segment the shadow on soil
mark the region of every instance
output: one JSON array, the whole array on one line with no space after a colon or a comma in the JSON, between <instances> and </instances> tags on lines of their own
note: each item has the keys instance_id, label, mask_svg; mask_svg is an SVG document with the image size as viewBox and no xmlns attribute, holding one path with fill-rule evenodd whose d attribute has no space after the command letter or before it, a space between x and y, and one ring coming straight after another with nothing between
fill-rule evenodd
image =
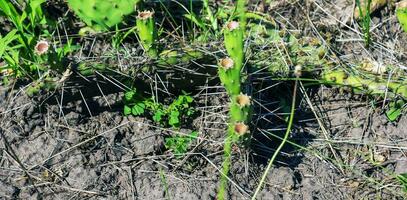
<instances>
[{"instance_id":1,"label":"shadow on soil","mask_svg":"<svg viewBox=\"0 0 407 200\"><path fill-rule=\"evenodd\" d=\"M253 134L251 147L252 151L251 161L260 165L266 166L280 144L285 135L289 118L294 84L288 82L261 93L261 96L255 97L258 102L262 102L262 100L266 102L276 102L266 105L262 105L261 108L257 108L256 113L258 113L257 120L257 129ZM278 167L285 166L293 169L302 162L303 155L299 146L306 148L310 140L316 137L306 131L305 127L309 127L308 119L313 119L315 115L310 111L305 109L299 102L303 98L297 89L296 109L290 135L288 139L291 143L291 144L287 141L274 161L274 166ZM307 95L311 97L315 94L315 90L311 88ZM281 91L287 91L284 93Z\"/></svg>"}]
</instances>

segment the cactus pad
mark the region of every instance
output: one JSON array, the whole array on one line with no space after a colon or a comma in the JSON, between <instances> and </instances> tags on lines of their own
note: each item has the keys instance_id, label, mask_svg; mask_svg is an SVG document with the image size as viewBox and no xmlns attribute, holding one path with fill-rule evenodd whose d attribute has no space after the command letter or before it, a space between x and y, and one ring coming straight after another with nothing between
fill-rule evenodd
<instances>
[{"instance_id":1,"label":"cactus pad","mask_svg":"<svg viewBox=\"0 0 407 200\"><path fill-rule=\"evenodd\" d=\"M399 2L396 11L397 18L405 32L407 33L407 2L406 0Z\"/></svg>"},{"instance_id":2,"label":"cactus pad","mask_svg":"<svg viewBox=\"0 0 407 200\"><path fill-rule=\"evenodd\" d=\"M119 23L123 20L123 17L132 13L135 11L135 5L141 0L68 0L69 7L74 11L76 15L88 25L98 31L105 30Z\"/></svg>"}]
</instances>

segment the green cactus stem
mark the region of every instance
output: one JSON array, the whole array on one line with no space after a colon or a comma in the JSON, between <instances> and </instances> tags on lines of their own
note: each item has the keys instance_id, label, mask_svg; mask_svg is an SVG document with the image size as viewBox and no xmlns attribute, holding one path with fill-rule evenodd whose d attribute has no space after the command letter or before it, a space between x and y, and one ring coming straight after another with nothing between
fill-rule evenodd
<instances>
[{"instance_id":1,"label":"green cactus stem","mask_svg":"<svg viewBox=\"0 0 407 200\"><path fill-rule=\"evenodd\" d=\"M336 85L344 86L348 86L354 93L359 94L365 94L377 96L383 96L387 95L387 97L391 97L400 96L403 98L407 99L407 82L397 82L395 81L389 82L386 80L374 79L368 78L364 78L358 75L352 75L348 74L342 70L334 70L332 71L327 71L323 73L322 78L325 81L329 84Z\"/></svg>"},{"instance_id":2,"label":"green cactus stem","mask_svg":"<svg viewBox=\"0 0 407 200\"><path fill-rule=\"evenodd\" d=\"M151 58L156 58L158 55L158 51L156 47L156 43L157 33L155 26L154 18L153 17L154 13L150 11L143 11L138 14L137 18L137 22L138 35L140 39L140 41L144 49Z\"/></svg>"},{"instance_id":3,"label":"green cactus stem","mask_svg":"<svg viewBox=\"0 0 407 200\"><path fill-rule=\"evenodd\" d=\"M232 96L240 94L241 90L241 76L240 72L241 68L239 68L234 60L228 57L227 58L221 59L219 63L218 71L219 77L221 81L228 93L228 94Z\"/></svg>"},{"instance_id":4,"label":"green cactus stem","mask_svg":"<svg viewBox=\"0 0 407 200\"><path fill-rule=\"evenodd\" d=\"M251 111L251 101L250 96L243 94L238 94L240 95L233 96L232 99L230 107L230 118L231 122L244 122L244 123L249 121L249 119Z\"/></svg>"},{"instance_id":5,"label":"green cactus stem","mask_svg":"<svg viewBox=\"0 0 407 200\"><path fill-rule=\"evenodd\" d=\"M89 76L94 75L96 71L103 72L107 71L106 65L98 63L90 63L82 62L84 63L80 63L76 69L77 72L83 76Z\"/></svg>"},{"instance_id":6,"label":"green cactus stem","mask_svg":"<svg viewBox=\"0 0 407 200\"><path fill-rule=\"evenodd\" d=\"M47 77L47 78L33 82L30 86L27 87L25 91L26 93L29 97L32 97L38 94L42 91L48 91L55 90L57 87L58 83L53 78Z\"/></svg>"},{"instance_id":7,"label":"green cactus stem","mask_svg":"<svg viewBox=\"0 0 407 200\"><path fill-rule=\"evenodd\" d=\"M221 200L222 200L226 199L225 194L226 196L226 189L228 185L228 180L227 176L230 170L231 162L231 156L232 148L233 144L234 144L239 141L241 137L247 135L248 132L249 134L249 126L242 122L237 122L235 123L231 123L228 128L228 135L226 139L225 138L224 151L224 160L222 164L222 179L221 177L219 188L216 199Z\"/></svg>"},{"instance_id":8,"label":"green cactus stem","mask_svg":"<svg viewBox=\"0 0 407 200\"><path fill-rule=\"evenodd\" d=\"M96 31L104 31L122 22L123 18L128 15L135 11L135 7L140 0L67 0L68 4L70 8L74 11L77 16L90 27L91 27Z\"/></svg>"},{"instance_id":9,"label":"green cactus stem","mask_svg":"<svg viewBox=\"0 0 407 200\"><path fill-rule=\"evenodd\" d=\"M400 23L405 32L407 33L407 0L403 0L397 4L396 13L398 20Z\"/></svg>"},{"instance_id":10,"label":"green cactus stem","mask_svg":"<svg viewBox=\"0 0 407 200\"><path fill-rule=\"evenodd\" d=\"M234 139L234 130L232 126L229 126L228 131L228 135L225 141L224 148L223 146L224 156L223 154L224 159L222 163L222 172L218 191L216 199L218 200L222 200L226 199L225 195L227 190L228 182L227 176L230 170L231 162L232 143Z\"/></svg>"},{"instance_id":11,"label":"green cactus stem","mask_svg":"<svg viewBox=\"0 0 407 200\"><path fill-rule=\"evenodd\" d=\"M244 55L244 43L243 39L244 33L244 29L239 22L235 21L230 21L226 26L224 30L224 43L229 56L234 61L237 68L236 70L240 70L241 69L243 65Z\"/></svg>"},{"instance_id":12,"label":"green cactus stem","mask_svg":"<svg viewBox=\"0 0 407 200\"><path fill-rule=\"evenodd\" d=\"M195 50L191 48L185 48L180 51L176 50L166 50L162 51L159 55L158 65L162 67L172 66L173 65L183 63L187 63L191 61L191 60L195 60L200 59L204 57L204 55L202 52Z\"/></svg>"},{"instance_id":13,"label":"green cactus stem","mask_svg":"<svg viewBox=\"0 0 407 200\"><path fill-rule=\"evenodd\" d=\"M249 131L249 126L246 124L249 122L251 114L251 100L249 96L241 93L241 73L244 61L244 36L246 25L245 0L238 0L237 2L235 15L239 18L240 22L236 21L230 21L226 26L224 30L224 43L229 57L220 60L218 70L219 77L226 90L231 98L229 114L230 116L228 128L228 132L224 147L224 161L222 164L222 174L218 191L217 198L219 200L225 199L226 192L228 184L228 180L227 176L229 172L231 164L231 153L232 145L244 140L243 138Z\"/></svg>"}]
</instances>

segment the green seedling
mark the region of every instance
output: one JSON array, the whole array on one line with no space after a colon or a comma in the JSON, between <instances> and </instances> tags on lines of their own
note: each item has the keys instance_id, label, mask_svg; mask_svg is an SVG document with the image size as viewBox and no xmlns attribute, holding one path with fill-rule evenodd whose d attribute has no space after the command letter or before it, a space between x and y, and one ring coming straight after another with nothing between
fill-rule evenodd
<instances>
[{"instance_id":1,"label":"green seedling","mask_svg":"<svg viewBox=\"0 0 407 200\"><path fill-rule=\"evenodd\" d=\"M140 43L141 43L144 49L151 58L156 58L158 55L158 51L156 46L157 32L155 26L154 17L154 13L150 11L143 11L138 14L137 19L137 23L138 35L140 39Z\"/></svg>"},{"instance_id":2,"label":"green seedling","mask_svg":"<svg viewBox=\"0 0 407 200\"><path fill-rule=\"evenodd\" d=\"M160 103L155 102L153 98L149 99L150 100L145 101L146 106L151 114L153 120L157 123L165 127L170 126L174 128L180 128L183 123L184 122L195 113L195 109L191 105L193 102L193 98L188 95L180 95L177 99L173 101L170 105L166 106Z\"/></svg>"},{"instance_id":3,"label":"green seedling","mask_svg":"<svg viewBox=\"0 0 407 200\"><path fill-rule=\"evenodd\" d=\"M31 57L33 56L32 45L30 45L30 40L34 37L34 33L37 28L37 24L44 24L45 18L42 14L41 5L46 0L33 0L29 1L29 5L23 10L16 9L12 2L5 0L0 0L0 15L6 17L10 21L11 21L14 26L17 30L19 35L18 42L20 43ZM27 18L28 20L29 23L27 23Z\"/></svg>"},{"instance_id":4,"label":"green seedling","mask_svg":"<svg viewBox=\"0 0 407 200\"><path fill-rule=\"evenodd\" d=\"M137 4L140 0L77 0L68 0L68 5L75 13L80 19L97 32L101 31L105 31L114 26L122 22L124 17L134 12Z\"/></svg>"},{"instance_id":5,"label":"green seedling","mask_svg":"<svg viewBox=\"0 0 407 200\"><path fill-rule=\"evenodd\" d=\"M371 21L370 12L372 0L363 0L361 1L365 1L362 5L360 1L361 0L356 0L356 4L359 10L359 12L361 16L362 23L362 27L365 44L366 47L369 47L371 40L370 35L371 37L370 30L370 25Z\"/></svg>"},{"instance_id":6,"label":"green seedling","mask_svg":"<svg viewBox=\"0 0 407 200\"><path fill-rule=\"evenodd\" d=\"M27 33L34 34L35 30L40 26L52 23L51 21L47 19L43 13L41 6L46 0L31 0L27 1L27 5L25 6L24 10L16 9L12 2L8 0L0 0L0 15L6 16L13 24L20 33ZM26 23L27 18L29 21L29 23Z\"/></svg>"},{"instance_id":7,"label":"green seedling","mask_svg":"<svg viewBox=\"0 0 407 200\"><path fill-rule=\"evenodd\" d=\"M149 98L145 98L134 90L132 90L125 93L124 98L124 114L129 115L131 114L135 116L146 115L152 117L153 121L165 127L170 126L174 128L180 128L182 124L195 114L195 109L191 105L193 102L193 98L187 94L181 95L176 99L168 106L161 103L156 102L154 97Z\"/></svg>"},{"instance_id":8,"label":"green seedling","mask_svg":"<svg viewBox=\"0 0 407 200\"><path fill-rule=\"evenodd\" d=\"M175 155L178 158L182 157L188 150L188 149L190 146L191 142L192 142L197 139L198 133L197 131L192 131L190 134L186 135L179 135L171 136L165 139L165 146L166 148L171 150Z\"/></svg>"},{"instance_id":9,"label":"green seedling","mask_svg":"<svg viewBox=\"0 0 407 200\"><path fill-rule=\"evenodd\" d=\"M138 116L144 114L146 105L145 103L145 99L135 90L137 89L132 89L134 90L129 91L124 94L124 98L123 100L125 105L124 106L124 115L128 115L132 114L136 116Z\"/></svg>"},{"instance_id":10,"label":"green seedling","mask_svg":"<svg viewBox=\"0 0 407 200\"><path fill-rule=\"evenodd\" d=\"M169 117L168 124L174 127L180 127L182 118L181 116L185 116L188 117L192 116L195 112L195 110L189 105L193 102L193 98L186 94L184 95L180 95L175 101L170 104L166 110L166 112Z\"/></svg>"},{"instance_id":11,"label":"green seedling","mask_svg":"<svg viewBox=\"0 0 407 200\"><path fill-rule=\"evenodd\" d=\"M218 29L218 23L217 18L213 13L209 5L209 0L203 0L203 6L206 13L205 13L213 30L216 32Z\"/></svg>"},{"instance_id":12,"label":"green seedling","mask_svg":"<svg viewBox=\"0 0 407 200\"><path fill-rule=\"evenodd\" d=\"M396 13L398 20L400 23L405 32L407 33L407 0L403 0L397 4Z\"/></svg>"},{"instance_id":13,"label":"green seedling","mask_svg":"<svg viewBox=\"0 0 407 200\"><path fill-rule=\"evenodd\" d=\"M126 31L119 30L118 26L116 24L116 28L114 36L112 38L112 46L117 49L119 49L121 44L122 44L125 39L131 34L136 32L137 28L137 26L135 26L131 28Z\"/></svg>"},{"instance_id":14,"label":"green seedling","mask_svg":"<svg viewBox=\"0 0 407 200\"><path fill-rule=\"evenodd\" d=\"M189 20L203 31L198 37L198 41L203 41L203 42L207 41L208 37L211 33L215 33L216 37L218 35L219 31L218 32L219 27L218 22L218 18L223 9L219 8L218 7L218 12L214 13L211 8L209 4L209 0L204 0L202 1L203 5L203 8L201 12L203 13L199 14L195 14L193 11L192 4L192 0L190 4L191 6L190 10L186 10L188 13L184 15L185 18Z\"/></svg>"},{"instance_id":15,"label":"green seedling","mask_svg":"<svg viewBox=\"0 0 407 200\"><path fill-rule=\"evenodd\" d=\"M160 178L162 185L163 183L164 189L164 194L166 198L164 199L168 200L172 199L170 198L171 196L169 190L169 186L168 181L164 172L164 169L163 171L161 167L159 170L160 174Z\"/></svg>"}]
</instances>

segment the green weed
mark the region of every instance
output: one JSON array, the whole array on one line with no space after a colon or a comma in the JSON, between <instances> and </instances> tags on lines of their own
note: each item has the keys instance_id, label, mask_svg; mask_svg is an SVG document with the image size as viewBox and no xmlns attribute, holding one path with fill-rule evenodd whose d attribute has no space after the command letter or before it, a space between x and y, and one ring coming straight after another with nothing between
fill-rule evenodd
<instances>
[{"instance_id":1,"label":"green weed","mask_svg":"<svg viewBox=\"0 0 407 200\"><path fill-rule=\"evenodd\" d=\"M124 98L124 114L127 115L131 114L135 116L146 115L152 117L153 121L165 127L170 126L174 128L180 128L182 124L188 120L196 111L192 106L193 102L193 98L186 93L181 95L170 104L169 105L165 105L156 101L154 96L150 98L145 98L134 89L125 93Z\"/></svg>"},{"instance_id":2,"label":"green weed","mask_svg":"<svg viewBox=\"0 0 407 200\"><path fill-rule=\"evenodd\" d=\"M175 156L179 158L181 157L187 152L190 145L192 141L196 140L198 133L197 131L192 131L190 134L186 135L179 135L171 136L167 138L165 138L165 146L166 148L171 150L175 155Z\"/></svg>"}]
</instances>

